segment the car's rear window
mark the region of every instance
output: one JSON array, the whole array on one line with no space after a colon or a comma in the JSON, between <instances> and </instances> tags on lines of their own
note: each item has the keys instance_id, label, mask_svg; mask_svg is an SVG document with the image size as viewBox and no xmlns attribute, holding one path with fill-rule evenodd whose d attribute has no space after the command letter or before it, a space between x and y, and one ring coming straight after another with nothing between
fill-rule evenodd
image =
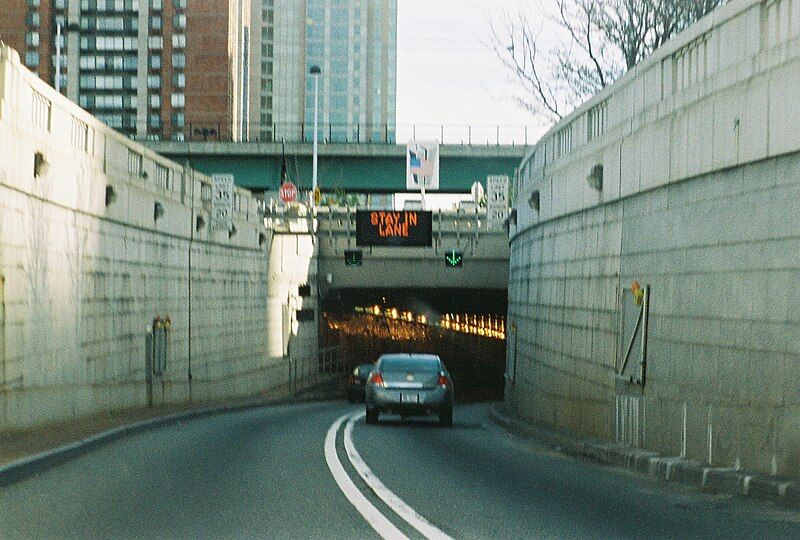
<instances>
[{"instance_id":1,"label":"car's rear window","mask_svg":"<svg viewBox=\"0 0 800 540\"><path fill-rule=\"evenodd\" d=\"M358 371L360 376L365 377L376 367L372 364L363 364L358 367Z\"/></svg>"},{"instance_id":2,"label":"car's rear window","mask_svg":"<svg viewBox=\"0 0 800 540\"><path fill-rule=\"evenodd\" d=\"M381 369L385 371L401 371L424 372L438 372L440 368L440 364L437 358L431 357L424 358L414 357L387 357L381 360Z\"/></svg>"}]
</instances>

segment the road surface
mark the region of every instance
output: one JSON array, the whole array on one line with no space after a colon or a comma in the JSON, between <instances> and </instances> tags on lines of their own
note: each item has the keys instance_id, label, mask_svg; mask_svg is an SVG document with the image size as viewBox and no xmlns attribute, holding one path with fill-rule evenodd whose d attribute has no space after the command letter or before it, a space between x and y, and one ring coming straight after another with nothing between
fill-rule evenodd
<instances>
[{"instance_id":1,"label":"road surface","mask_svg":"<svg viewBox=\"0 0 800 540\"><path fill-rule=\"evenodd\" d=\"M432 420L382 417L380 426L365 426L360 406L337 402L274 406L185 421L131 436L0 490L0 537L136 537L397 538L666 537L800 537L800 514L762 502L712 495L552 453L504 432L488 419L486 404L457 406L454 429L441 428Z\"/></svg>"}]
</instances>

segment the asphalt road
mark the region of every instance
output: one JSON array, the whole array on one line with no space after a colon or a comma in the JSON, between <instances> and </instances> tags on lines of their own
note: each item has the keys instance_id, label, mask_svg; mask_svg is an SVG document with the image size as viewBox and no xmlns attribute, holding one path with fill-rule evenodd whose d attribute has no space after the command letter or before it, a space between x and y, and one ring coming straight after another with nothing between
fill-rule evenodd
<instances>
[{"instance_id":1,"label":"asphalt road","mask_svg":"<svg viewBox=\"0 0 800 540\"><path fill-rule=\"evenodd\" d=\"M409 538L422 538L420 531L402 518L396 500L387 503L361 478L345 448L347 417L337 431L330 428L341 416L361 410L358 406L332 402L270 407L191 420L132 436L0 490L0 537L180 537L377 538L378 533L346 495L340 484L353 484L362 503ZM455 538L624 537L800 537L800 515L765 503L712 495L554 454L505 433L488 419L485 404L456 407L454 428L447 429L420 418L407 421L385 417L379 426L367 426L360 417L350 427L352 446L383 485L437 531ZM327 433L336 446L328 456L339 462L347 476L336 481L324 453Z\"/></svg>"}]
</instances>

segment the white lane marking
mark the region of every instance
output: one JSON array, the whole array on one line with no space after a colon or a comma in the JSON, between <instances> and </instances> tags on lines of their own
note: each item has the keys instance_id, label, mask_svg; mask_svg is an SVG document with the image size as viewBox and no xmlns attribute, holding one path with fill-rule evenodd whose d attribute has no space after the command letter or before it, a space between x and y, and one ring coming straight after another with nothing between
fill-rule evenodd
<instances>
[{"instance_id":1,"label":"white lane marking","mask_svg":"<svg viewBox=\"0 0 800 540\"><path fill-rule=\"evenodd\" d=\"M375 475L364 461L356 449L352 439L353 423L363 417L366 413L362 412L351 416L345 427L344 436L344 443L346 452L351 463L361 477L376 494L381 499L395 512L424 536L432 540L452 540L452 538L439 529L418 513L384 485L380 479Z\"/></svg>"},{"instance_id":2,"label":"white lane marking","mask_svg":"<svg viewBox=\"0 0 800 540\"><path fill-rule=\"evenodd\" d=\"M347 474L338 458L336 451L336 436L342 423L349 418L350 414L346 414L336 420L327 432L324 451L327 465L340 489L349 501L379 535L385 539L393 539L409 540L406 536L379 511L358 489Z\"/></svg>"}]
</instances>

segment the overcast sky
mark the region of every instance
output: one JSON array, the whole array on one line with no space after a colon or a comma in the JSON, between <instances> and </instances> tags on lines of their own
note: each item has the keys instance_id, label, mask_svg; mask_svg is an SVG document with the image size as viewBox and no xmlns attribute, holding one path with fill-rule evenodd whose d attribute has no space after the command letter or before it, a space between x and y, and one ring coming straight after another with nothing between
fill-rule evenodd
<instances>
[{"instance_id":1,"label":"overcast sky","mask_svg":"<svg viewBox=\"0 0 800 540\"><path fill-rule=\"evenodd\" d=\"M544 132L539 121L516 105L510 98L513 93L513 83L490 46L491 38L490 20L504 9L514 14L521 4L530 7L533 2L521 0L398 0L398 59L397 106L398 140L404 137L404 127L411 124L432 126L426 129L418 126L417 137L424 131L436 137L441 124L453 127L444 137L465 136L466 129L456 130L455 126L475 125L486 126L516 126L529 125L531 134ZM494 128L485 127L473 129L473 138L493 136Z\"/></svg>"}]
</instances>

